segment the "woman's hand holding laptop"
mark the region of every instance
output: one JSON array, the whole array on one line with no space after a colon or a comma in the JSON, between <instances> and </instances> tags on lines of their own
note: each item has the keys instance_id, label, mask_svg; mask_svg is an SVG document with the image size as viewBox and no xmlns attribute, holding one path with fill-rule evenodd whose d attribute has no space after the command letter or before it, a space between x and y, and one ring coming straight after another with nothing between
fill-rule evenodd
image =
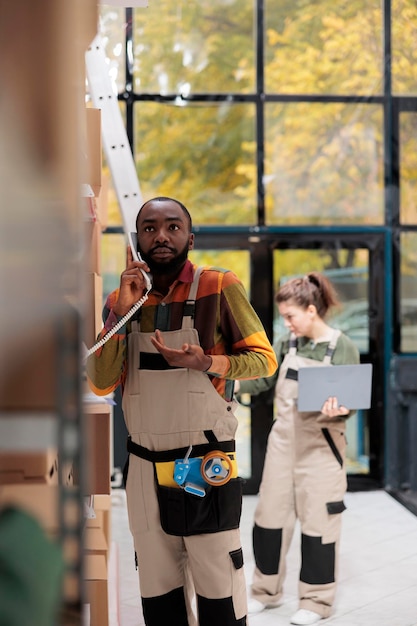
<instances>
[{"instance_id":1,"label":"woman's hand holding laptop","mask_svg":"<svg viewBox=\"0 0 417 626\"><path fill-rule=\"evenodd\" d=\"M322 413L328 417L332 418L337 417L347 417L349 414L349 409L342 405L339 405L337 398L338 397L332 396L326 400L321 409L321 413Z\"/></svg>"}]
</instances>

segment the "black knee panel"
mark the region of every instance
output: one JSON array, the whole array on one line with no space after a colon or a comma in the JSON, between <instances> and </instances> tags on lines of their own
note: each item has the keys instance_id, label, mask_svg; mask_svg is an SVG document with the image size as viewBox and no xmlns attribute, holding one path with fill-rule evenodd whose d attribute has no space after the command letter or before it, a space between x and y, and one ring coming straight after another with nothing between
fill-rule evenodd
<instances>
[{"instance_id":1,"label":"black knee panel","mask_svg":"<svg viewBox=\"0 0 417 626\"><path fill-rule=\"evenodd\" d=\"M326 584L334 582L335 578L335 543L323 544L321 537L313 537L302 534L302 543L301 547L302 559L302 563L300 575L300 580L305 583L310 584Z\"/></svg>"},{"instance_id":2,"label":"black knee panel","mask_svg":"<svg viewBox=\"0 0 417 626\"><path fill-rule=\"evenodd\" d=\"M260 527L255 524L253 528L253 545L255 561L257 567L264 575L275 575L278 573L282 539L282 529L268 529Z\"/></svg>"},{"instance_id":3,"label":"black knee panel","mask_svg":"<svg viewBox=\"0 0 417 626\"><path fill-rule=\"evenodd\" d=\"M213 626L216 624L223 626L246 626L247 622L245 617L236 621L232 598L210 599L197 595L197 601L200 626Z\"/></svg>"},{"instance_id":4,"label":"black knee panel","mask_svg":"<svg viewBox=\"0 0 417 626\"><path fill-rule=\"evenodd\" d=\"M142 598L142 607L146 626L167 626L167 618L171 626L188 626L188 620L183 588L178 588L164 595L148 598Z\"/></svg>"}]
</instances>

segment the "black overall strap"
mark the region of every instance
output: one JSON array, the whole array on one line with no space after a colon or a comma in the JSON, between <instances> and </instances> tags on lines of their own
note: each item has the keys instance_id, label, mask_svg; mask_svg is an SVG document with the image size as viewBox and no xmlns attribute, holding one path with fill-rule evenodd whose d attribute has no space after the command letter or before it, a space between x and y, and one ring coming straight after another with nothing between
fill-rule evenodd
<instances>
[{"instance_id":1,"label":"black overall strap","mask_svg":"<svg viewBox=\"0 0 417 626\"><path fill-rule=\"evenodd\" d=\"M185 447L161 451L152 451L132 441L128 436L127 445L128 452L151 462L168 462L184 458L189 448ZM220 451L226 453L230 453L235 451L235 440L228 440L230 441L222 442L215 441L207 443L194 445L190 454L190 458L203 456L209 452L214 451Z\"/></svg>"},{"instance_id":2,"label":"black overall strap","mask_svg":"<svg viewBox=\"0 0 417 626\"><path fill-rule=\"evenodd\" d=\"M195 307L196 303L196 298L200 277L203 267L197 267L195 271L193 281L191 285L187 300L184 303L183 312L182 329L194 327Z\"/></svg>"},{"instance_id":3,"label":"black overall strap","mask_svg":"<svg viewBox=\"0 0 417 626\"><path fill-rule=\"evenodd\" d=\"M333 334L331 339L328 345L325 356L322 362L327 364L325 365L330 365L336 346L338 340L341 334L341 333L340 329L333 329Z\"/></svg>"}]
</instances>

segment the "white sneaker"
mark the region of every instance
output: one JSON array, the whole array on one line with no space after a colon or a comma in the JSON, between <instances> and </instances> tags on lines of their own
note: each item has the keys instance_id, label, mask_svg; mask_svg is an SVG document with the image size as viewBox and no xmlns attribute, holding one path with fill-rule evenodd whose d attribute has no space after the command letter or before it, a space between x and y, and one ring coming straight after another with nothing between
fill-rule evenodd
<instances>
[{"instance_id":1,"label":"white sneaker","mask_svg":"<svg viewBox=\"0 0 417 626\"><path fill-rule=\"evenodd\" d=\"M266 607L266 605L254 598L250 598L248 601L248 614L256 614L262 612Z\"/></svg>"},{"instance_id":2,"label":"white sneaker","mask_svg":"<svg viewBox=\"0 0 417 626\"><path fill-rule=\"evenodd\" d=\"M315 612L309 610L303 609L299 609L291 618L290 623L300 626L307 626L318 623L322 619L321 615Z\"/></svg>"}]
</instances>

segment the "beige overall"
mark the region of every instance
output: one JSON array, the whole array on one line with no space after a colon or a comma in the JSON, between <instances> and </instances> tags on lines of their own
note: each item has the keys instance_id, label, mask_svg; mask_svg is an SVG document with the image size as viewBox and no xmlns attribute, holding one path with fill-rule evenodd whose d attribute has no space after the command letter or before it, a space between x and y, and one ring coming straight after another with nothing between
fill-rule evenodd
<instances>
[{"instance_id":1,"label":"beige overall","mask_svg":"<svg viewBox=\"0 0 417 626\"><path fill-rule=\"evenodd\" d=\"M216 531L216 525L207 532L186 529L169 535L161 526L160 506L156 486L155 461L169 459L171 466L178 449L186 450L190 445L209 444L216 449L216 442L234 442L237 420L233 413L232 405L219 396L206 373L160 364L164 360L149 341L152 334L140 332L139 322L133 322L128 341L129 370L123 396L123 410L132 445L137 444L146 451L145 458L130 453L126 488L130 529L133 536L138 562L140 585L145 623L150 626L192 626L197 623L201 626L213 626L214 622L225 626L246 624L247 602L240 534L237 521L230 530ZM235 521L240 519L241 503L241 479L233 479L223 487L213 486L204 498L188 494L178 487L164 487L169 497L163 508L168 515L186 502L198 508L210 502L211 493L216 497L231 485L239 489L239 494L228 507L228 498L222 500L220 510L212 512L212 517L222 517L231 506L237 509L232 516ZM184 343L199 344L198 332L193 328L193 312L188 315L186 307L181 330L162 332L166 345L180 349ZM190 607L190 575L197 597L198 620L193 616ZM195 301L199 277L198 272L191 287L187 307ZM190 513L187 508L183 517L198 517L198 513ZM177 496L186 499L178 504Z\"/></svg>"},{"instance_id":2,"label":"beige overall","mask_svg":"<svg viewBox=\"0 0 417 626\"><path fill-rule=\"evenodd\" d=\"M314 611L324 617L329 617L334 599L336 586L335 578L341 523L341 514L344 509L343 499L347 485L344 463L346 442L344 420L330 420L320 413L297 412L298 387L297 374L300 367L331 365L331 359L340 332L335 330L323 362L301 357L297 354L297 339L291 336L290 348L280 367L275 396L277 416L269 435L265 462L254 523L253 542L256 566L252 587L253 597L266 604L278 604L282 596L286 567L285 560L293 535L296 518L300 519L301 533L301 553L302 559L299 584L299 607Z\"/></svg>"}]
</instances>

